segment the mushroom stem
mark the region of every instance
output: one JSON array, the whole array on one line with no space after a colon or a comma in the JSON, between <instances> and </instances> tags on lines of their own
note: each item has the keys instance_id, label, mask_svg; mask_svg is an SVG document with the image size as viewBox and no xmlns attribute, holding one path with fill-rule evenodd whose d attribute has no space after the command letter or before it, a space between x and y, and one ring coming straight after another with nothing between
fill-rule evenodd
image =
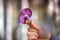
<instances>
[{"instance_id":1,"label":"mushroom stem","mask_svg":"<svg viewBox=\"0 0 60 40\"><path fill-rule=\"evenodd\" d=\"M26 24L29 25L30 25L31 21L27 20L26 19Z\"/></svg>"}]
</instances>

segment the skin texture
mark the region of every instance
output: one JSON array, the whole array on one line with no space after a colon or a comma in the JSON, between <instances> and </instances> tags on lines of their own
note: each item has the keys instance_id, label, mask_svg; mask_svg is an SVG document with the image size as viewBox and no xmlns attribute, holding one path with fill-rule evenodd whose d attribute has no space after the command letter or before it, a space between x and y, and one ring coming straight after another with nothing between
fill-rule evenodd
<instances>
[{"instance_id":1,"label":"skin texture","mask_svg":"<svg viewBox=\"0 0 60 40\"><path fill-rule=\"evenodd\" d=\"M28 34L28 40L49 40L51 36L51 33L46 30L43 28L39 26L32 21L29 22L28 20L27 23L29 25Z\"/></svg>"}]
</instances>

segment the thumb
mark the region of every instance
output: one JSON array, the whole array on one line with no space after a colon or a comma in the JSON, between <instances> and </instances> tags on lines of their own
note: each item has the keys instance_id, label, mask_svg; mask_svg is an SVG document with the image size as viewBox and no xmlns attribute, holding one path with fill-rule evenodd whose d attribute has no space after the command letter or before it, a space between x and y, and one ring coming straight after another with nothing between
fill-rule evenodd
<instances>
[{"instance_id":1,"label":"thumb","mask_svg":"<svg viewBox=\"0 0 60 40\"><path fill-rule=\"evenodd\" d=\"M37 30L40 30L40 28L37 24L32 21L28 21L28 19L26 23L31 27Z\"/></svg>"}]
</instances>

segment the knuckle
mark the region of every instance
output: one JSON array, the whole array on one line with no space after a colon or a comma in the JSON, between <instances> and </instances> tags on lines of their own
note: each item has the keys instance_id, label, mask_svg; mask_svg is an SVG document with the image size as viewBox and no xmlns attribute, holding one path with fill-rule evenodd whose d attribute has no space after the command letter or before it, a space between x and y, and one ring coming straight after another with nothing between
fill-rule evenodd
<instances>
[{"instance_id":1,"label":"knuckle","mask_svg":"<svg viewBox=\"0 0 60 40\"><path fill-rule=\"evenodd\" d=\"M34 29L30 29L27 31L31 32L35 32L38 33L38 31Z\"/></svg>"},{"instance_id":2,"label":"knuckle","mask_svg":"<svg viewBox=\"0 0 60 40\"><path fill-rule=\"evenodd\" d=\"M39 35L35 32L29 32L26 34L30 35L34 35L37 36Z\"/></svg>"}]
</instances>

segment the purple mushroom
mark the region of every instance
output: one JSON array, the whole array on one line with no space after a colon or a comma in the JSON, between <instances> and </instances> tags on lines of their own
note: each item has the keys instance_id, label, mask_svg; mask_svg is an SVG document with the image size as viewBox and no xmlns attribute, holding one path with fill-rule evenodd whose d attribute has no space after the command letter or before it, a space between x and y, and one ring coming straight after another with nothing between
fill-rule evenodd
<instances>
[{"instance_id":1,"label":"purple mushroom","mask_svg":"<svg viewBox=\"0 0 60 40\"><path fill-rule=\"evenodd\" d=\"M26 22L26 20L30 20L31 15L32 17L32 11L28 8L23 9L20 13L19 18L20 23L25 24Z\"/></svg>"}]
</instances>

